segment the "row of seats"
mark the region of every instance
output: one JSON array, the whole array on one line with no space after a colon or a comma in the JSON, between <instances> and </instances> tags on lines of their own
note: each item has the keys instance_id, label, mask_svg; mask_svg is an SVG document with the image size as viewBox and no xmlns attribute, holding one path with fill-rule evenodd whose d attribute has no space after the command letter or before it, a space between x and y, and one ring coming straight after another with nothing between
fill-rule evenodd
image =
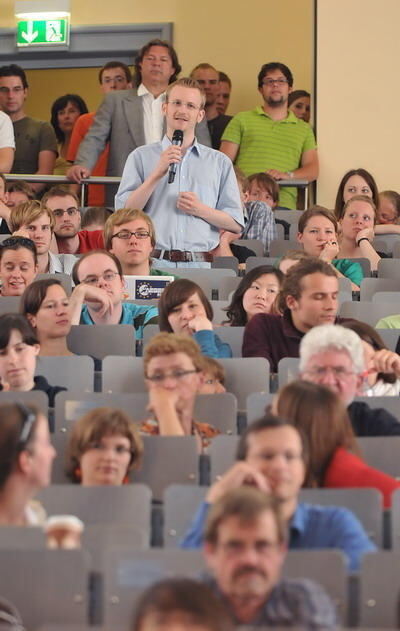
<instances>
[{"instance_id":1,"label":"row of seats","mask_svg":"<svg viewBox=\"0 0 400 631\"><path fill-rule=\"evenodd\" d=\"M46 550L39 546L28 549L0 548L0 565L8 571L0 573L0 593L14 603L20 611L27 629L38 629L45 619L48 624L84 625L88 623L102 625L107 629L128 629L136 602L145 588L155 581L170 576L186 576L197 579L206 566L201 551L187 550L147 550L135 549L130 545L104 545L104 540L96 542L93 537L92 545L80 550ZM359 623L360 627L396 628L398 624L398 605L400 585L400 553L384 551L365 555L359 577L348 577L343 557L340 552L334 550L316 551L289 551L283 570L284 576L292 578L306 577L318 581L330 595L336 604L340 619L353 625Z\"/></svg>"}]
</instances>

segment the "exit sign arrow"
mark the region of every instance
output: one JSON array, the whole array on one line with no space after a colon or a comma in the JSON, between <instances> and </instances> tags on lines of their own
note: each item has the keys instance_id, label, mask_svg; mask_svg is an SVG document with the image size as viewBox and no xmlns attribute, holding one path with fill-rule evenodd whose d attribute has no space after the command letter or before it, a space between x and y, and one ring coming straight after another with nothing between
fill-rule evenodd
<instances>
[{"instance_id":1,"label":"exit sign arrow","mask_svg":"<svg viewBox=\"0 0 400 631\"><path fill-rule=\"evenodd\" d=\"M38 31L33 31L33 22L28 20L27 25L27 32L23 31L22 32L21 34L23 38L28 42L26 43L31 43L36 39L38 35Z\"/></svg>"}]
</instances>

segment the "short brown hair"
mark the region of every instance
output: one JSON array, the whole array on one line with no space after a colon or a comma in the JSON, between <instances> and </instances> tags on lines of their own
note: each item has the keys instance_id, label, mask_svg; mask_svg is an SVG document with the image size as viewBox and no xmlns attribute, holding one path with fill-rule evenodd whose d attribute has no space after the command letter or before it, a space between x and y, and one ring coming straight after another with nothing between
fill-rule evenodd
<instances>
[{"instance_id":1,"label":"short brown hair","mask_svg":"<svg viewBox=\"0 0 400 631\"><path fill-rule=\"evenodd\" d=\"M55 221L54 216L50 209L48 209L42 202L35 200L21 203L11 210L9 221L10 229L12 233L18 230L23 226L29 224L38 219L43 215L47 215L49 219L51 231L54 231Z\"/></svg>"},{"instance_id":2,"label":"short brown hair","mask_svg":"<svg viewBox=\"0 0 400 631\"><path fill-rule=\"evenodd\" d=\"M351 204L356 201L361 201L365 202L369 204L373 210L374 214L374 224L376 223L377 207L373 199L365 195L356 195L347 200L347 201L343 206L340 213L338 218L339 220L343 219L344 215L345 215L346 211Z\"/></svg>"},{"instance_id":3,"label":"short brown hair","mask_svg":"<svg viewBox=\"0 0 400 631\"><path fill-rule=\"evenodd\" d=\"M104 233L105 249L110 250L112 246L113 229L131 221L141 219L146 222L150 235L151 243L154 248L156 241L154 225L148 214L138 209L123 208L116 211L109 216L104 227Z\"/></svg>"},{"instance_id":4,"label":"short brown hair","mask_svg":"<svg viewBox=\"0 0 400 631\"><path fill-rule=\"evenodd\" d=\"M27 182L23 181L18 181L14 182L8 182L6 189L8 193L17 192L25 194L29 200L35 199L35 194L32 188Z\"/></svg>"},{"instance_id":5,"label":"short brown hair","mask_svg":"<svg viewBox=\"0 0 400 631\"><path fill-rule=\"evenodd\" d=\"M203 359L199 345L194 340L187 336L164 332L154 336L146 346L144 350L143 360L144 364L144 372L147 377L147 368L151 360L156 357L178 353L184 353L191 359L195 367L198 372L202 371L204 366Z\"/></svg>"},{"instance_id":6,"label":"short brown hair","mask_svg":"<svg viewBox=\"0 0 400 631\"><path fill-rule=\"evenodd\" d=\"M211 506L207 519L204 534L204 541L213 545L217 544L219 527L225 520L231 517L237 517L241 523L246 524L252 523L266 511L271 512L274 517L276 523L279 543L286 543L287 539L287 527L282 515L279 501L275 498L263 492L256 488L248 486L243 486L229 491L225 494Z\"/></svg>"},{"instance_id":7,"label":"short brown hair","mask_svg":"<svg viewBox=\"0 0 400 631\"><path fill-rule=\"evenodd\" d=\"M72 272L72 279L74 284L78 285L82 282L79 278L79 268L82 262L83 261L93 255L98 254L104 254L110 258L115 264L117 268L117 271L121 279L123 278L123 272L122 268L121 263L117 257L109 251L101 249L97 249L95 250L91 250L83 254L76 262L73 267Z\"/></svg>"},{"instance_id":8,"label":"short brown hair","mask_svg":"<svg viewBox=\"0 0 400 631\"><path fill-rule=\"evenodd\" d=\"M253 181L257 183L260 188L270 193L272 197L274 202L277 203L279 199L279 186L277 182L273 177L268 174L263 172L258 172L260 173L255 173L249 176L248 177L249 189Z\"/></svg>"},{"instance_id":9,"label":"short brown hair","mask_svg":"<svg viewBox=\"0 0 400 631\"><path fill-rule=\"evenodd\" d=\"M189 77L183 77L170 84L166 90L166 94L165 98L167 103L169 100L169 96L173 88L178 86L192 89L196 89L200 92L201 98L201 104L200 109L204 109L206 98L205 94L201 86L196 80Z\"/></svg>"},{"instance_id":10,"label":"short brown hair","mask_svg":"<svg viewBox=\"0 0 400 631\"><path fill-rule=\"evenodd\" d=\"M135 424L129 416L121 409L110 407L100 407L89 411L82 417L74 423L67 447L66 452L66 475L75 483L79 483L80 479L77 475L76 469L80 466L80 460L84 453L89 449L91 444L100 441L104 436L111 435L121 435L125 437L130 441L131 451L131 458L128 470L131 470L140 466L143 453L143 443L138 430Z\"/></svg>"},{"instance_id":11,"label":"short brown hair","mask_svg":"<svg viewBox=\"0 0 400 631\"><path fill-rule=\"evenodd\" d=\"M208 373L217 381L221 384L225 386L225 369L223 365L219 361L214 358L203 355L203 366L202 371Z\"/></svg>"},{"instance_id":12,"label":"short brown hair","mask_svg":"<svg viewBox=\"0 0 400 631\"><path fill-rule=\"evenodd\" d=\"M288 296L293 296L297 301L301 296L303 289L302 279L310 274L320 273L327 276L337 278L336 270L326 262L315 257L310 257L300 261L289 269L283 281L278 298L278 306L281 312L287 308L287 300Z\"/></svg>"},{"instance_id":13,"label":"short brown hair","mask_svg":"<svg viewBox=\"0 0 400 631\"><path fill-rule=\"evenodd\" d=\"M141 64L145 56L153 46L160 46L166 48L171 59L174 72L169 81L170 83L175 82L182 68L178 60L177 54L173 46L167 41L156 38L151 40L141 48L135 60L135 79L136 87L138 87L142 81L141 68Z\"/></svg>"},{"instance_id":14,"label":"short brown hair","mask_svg":"<svg viewBox=\"0 0 400 631\"><path fill-rule=\"evenodd\" d=\"M289 250L282 256L279 262L279 264L283 261L289 260L298 261L302 261L302 260L311 258L311 255L307 254L304 250Z\"/></svg>"},{"instance_id":15,"label":"short brown hair","mask_svg":"<svg viewBox=\"0 0 400 631\"><path fill-rule=\"evenodd\" d=\"M181 278L174 281L168 285L163 291L159 300L158 306L159 316L159 327L161 331L172 332L172 328L167 318L173 310L187 300L193 295L197 293L206 313L207 318L212 322L213 316L213 312L211 304L200 286L195 282L185 278Z\"/></svg>"},{"instance_id":16,"label":"short brown hair","mask_svg":"<svg viewBox=\"0 0 400 631\"><path fill-rule=\"evenodd\" d=\"M298 223L298 232L303 233L309 221L315 217L322 216L329 220L333 224L336 234L338 231L338 226L337 219L331 211L324 207L316 205L307 210L302 213Z\"/></svg>"},{"instance_id":17,"label":"short brown hair","mask_svg":"<svg viewBox=\"0 0 400 631\"><path fill-rule=\"evenodd\" d=\"M83 214L81 224L81 229L86 229L93 225L99 224L104 227L105 224L111 213L113 213L113 209L109 209L105 207L92 206L87 208Z\"/></svg>"},{"instance_id":18,"label":"short brown hair","mask_svg":"<svg viewBox=\"0 0 400 631\"><path fill-rule=\"evenodd\" d=\"M67 185L55 185L48 191L43 195L42 199L42 203L45 205L50 198L56 197L64 197L71 196L75 201L78 208L80 204L79 199L75 192Z\"/></svg>"}]
</instances>

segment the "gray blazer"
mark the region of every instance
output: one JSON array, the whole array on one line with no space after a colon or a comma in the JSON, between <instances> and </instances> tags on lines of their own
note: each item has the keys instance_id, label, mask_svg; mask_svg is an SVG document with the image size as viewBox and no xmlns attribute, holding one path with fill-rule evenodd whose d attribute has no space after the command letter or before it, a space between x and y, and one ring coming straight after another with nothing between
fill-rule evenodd
<instances>
[{"instance_id":1,"label":"gray blazer","mask_svg":"<svg viewBox=\"0 0 400 631\"><path fill-rule=\"evenodd\" d=\"M107 171L107 175L121 177L127 157L134 149L145 144L142 97L137 95L136 89L116 91L107 94L96 113L94 121L83 141L80 144L75 163L93 169L107 142L110 141L110 147ZM197 127L196 136L199 142L204 145L211 146L211 141L206 120L204 119ZM107 205L114 207L114 196L118 187L107 186Z\"/></svg>"}]
</instances>

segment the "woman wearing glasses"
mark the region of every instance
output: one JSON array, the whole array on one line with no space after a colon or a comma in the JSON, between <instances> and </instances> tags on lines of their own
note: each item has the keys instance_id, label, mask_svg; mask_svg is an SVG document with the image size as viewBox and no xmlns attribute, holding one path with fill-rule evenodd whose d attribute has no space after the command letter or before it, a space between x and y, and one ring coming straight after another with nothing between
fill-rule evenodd
<instances>
[{"instance_id":1,"label":"woman wearing glasses","mask_svg":"<svg viewBox=\"0 0 400 631\"><path fill-rule=\"evenodd\" d=\"M47 419L37 410L31 406L27 407L20 404L6 403L0 405L0 425L2 429L0 433L0 525L33 526L42 524L46 517L41 505L32 500L40 489L48 486L50 482L52 462L55 456L55 451L50 441Z\"/></svg>"},{"instance_id":2,"label":"woman wearing glasses","mask_svg":"<svg viewBox=\"0 0 400 631\"><path fill-rule=\"evenodd\" d=\"M120 409L104 407L91 410L75 423L72 430L66 452L66 473L72 482L86 486L110 485L115 486L129 482L129 474L132 470L140 467L143 450L143 444L136 426L128 415Z\"/></svg>"},{"instance_id":3,"label":"woman wearing glasses","mask_svg":"<svg viewBox=\"0 0 400 631\"><path fill-rule=\"evenodd\" d=\"M69 299L60 281L53 278L36 280L28 286L21 297L20 312L30 321L40 344L40 356L63 356L72 355L67 346L67 337L71 328L71 317Z\"/></svg>"},{"instance_id":4,"label":"woman wearing glasses","mask_svg":"<svg viewBox=\"0 0 400 631\"><path fill-rule=\"evenodd\" d=\"M54 407L54 397L58 392L66 390L66 388L57 386L51 386L43 376L35 375L36 367L36 359L40 352L39 340L28 321L23 315L15 314L5 314L0 316L0 381L2 389L12 391L20 391L25 392L36 390L45 392L48 397L50 407Z\"/></svg>"},{"instance_id":5,"label":"woman wearing glasses","mask_svg":"<svg viewBox=\"0 0 400 631\"><path fill-rule=\"evenodd\" d=\"M304 486L309 487L360 488L375 488L382 492L385 508L391 507L391 493L400 487L400 482L388 475L368 465L363 459L345 406L338 396L327 387L306 381L295 380L280 390L272 406L273 412L293 423L305 436L308 442L308 450L309 458Z\"/></svg>"},{"instance_id":6,"label":"woman wearing glasses","mask_svg":"<svg viewBox=\"0 0 400 631\"><path fill-rule=\"evenodd\" d=\"M104 250L95 250L85 254L78 260L73 269L72 277L76 286L71 296L70 300L72 315L72 324L132 324L136 332L136 339L142 339L144 326L148 324L154 324L158 322L158 312L155 306L140 306L133 303L123 302L124 294L124 279L121 264L117 257L111 253Z\"/></svg>"},{"instance_id":7,"label":"woman wearing glasses","mask_svg":"<svg viewBox=\"0 0 400 631\"><path fill-rule=\"evenodd\" d=\"M0 248L0 266L1 296L21 296L25 289L34 279L38 272L38 263L36 247L32 240L19 236L12 236L3 241Z\"/></svg>"}]
</instances>

